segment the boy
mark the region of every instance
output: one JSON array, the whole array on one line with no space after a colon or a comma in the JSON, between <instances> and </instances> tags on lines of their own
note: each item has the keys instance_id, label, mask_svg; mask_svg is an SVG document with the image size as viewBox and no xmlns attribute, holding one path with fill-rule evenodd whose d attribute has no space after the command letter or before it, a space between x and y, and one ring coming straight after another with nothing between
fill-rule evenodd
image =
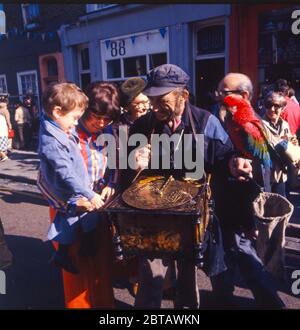
<instances>
[{"instance_id":1,"label":"boy","mask_svg":"<svg viewBox=\"0 0 300 330\"><path fill-rule=\"evenodd\" d=\"M72 273L78 273L68 254L68 247L74 241L77 228L80 224L85 235L79 252L83 255L91 255L95 254L93 243L91 235L96 226L100 215L95 211L101 208L104 202L99 194L95 193L92 189L84 161L81 155L78 143L78 138L74 129L88 104L88 97L73 83L58 83L50 86L43 95L44 114L41 123L39 139L39 145L40 167L38 177L38 186L52 207L58 210L48 232L48 239L57 241L59 246L51 261L56 265ZM80 209L89 212L79 212Z\"/></svg>"}]
</instances>

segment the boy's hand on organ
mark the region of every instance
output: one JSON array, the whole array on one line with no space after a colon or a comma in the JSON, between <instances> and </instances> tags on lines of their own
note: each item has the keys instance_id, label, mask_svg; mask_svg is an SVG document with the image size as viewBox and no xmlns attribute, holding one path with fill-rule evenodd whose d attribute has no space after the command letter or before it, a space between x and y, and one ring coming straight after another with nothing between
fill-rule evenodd
<instances>
[{"instance_id":1,"label":"boy's hand on organ","mask_svg":"<svg viewBox=\"0 0 300 330\"><path fill-rule=\"evenodd\" d=\"M95 209L100 209L104 204L104 202L102 198L99 194L96 193L95 195L90 201L92 205Z\"/></svg>"}]
</instances>

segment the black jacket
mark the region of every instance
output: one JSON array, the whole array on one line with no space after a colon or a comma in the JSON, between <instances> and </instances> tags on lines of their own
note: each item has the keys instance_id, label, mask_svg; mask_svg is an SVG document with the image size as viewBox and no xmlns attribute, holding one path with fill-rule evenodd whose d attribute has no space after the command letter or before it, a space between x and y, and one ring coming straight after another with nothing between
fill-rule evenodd
<instances>
[{"instance_id":1,"label":"black jacket","mask_svg":"<svg viewBox=\"0 0 300 330\"><path fill-rule=\"evenodd\" d=\"M212 187L213 197L216 203L216 211L223 229L230 229L243 227L250 228L253 226L253 219L249 212L249 206L245 204L245 207L239 208L239 212L236 212L236 203L244 204L239 196L248 195L248 187L242 183L227 180L230 176L228 165L228 161L234 153L234 149L231 141L218 119L206 110L187 104L182 116L181 123L174 133L180 133L183 128L183 134L192 134L192 125L191 125L187 107L190 107L195 128L197 134L204 134L204 165L205 173L212 173ZM136 133L144 134L150 139L151 133L163 134L164 133L171 137L173 133L167 124L156 119L154 113L150 112L135 121L130 130L129 137ZM134 170L127 170L122 172L122 185L124 189L129 186L136 173ZM176 170L172 169L172 156L171 158L171 171L165 170L154 171L157 173L172 174L176 176L182 176L188 171L184 167L180 170ZM194 153L196 150L196 142L193 138L193 144L186 147L188 148L192 147ZM128 148L128 153L132 151L136 147ZM145 170L145 174L151 170Z\"/></svg>"}]
</instances>

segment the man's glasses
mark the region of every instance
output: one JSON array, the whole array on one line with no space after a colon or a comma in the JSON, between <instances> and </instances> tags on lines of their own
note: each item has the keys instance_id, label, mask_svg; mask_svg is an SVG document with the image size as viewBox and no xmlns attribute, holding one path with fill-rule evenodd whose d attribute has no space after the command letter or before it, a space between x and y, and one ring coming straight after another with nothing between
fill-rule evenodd
<instances>
[{"instance_id":1,"label":"man's glasses","mask_svg":"<svg viewBox=\"0 0 300 330\"><path fill-rule=\"evenodd\" d=\"M244 91L240 90L216 90L215 92L215 96L218 98L222 97L226 97L227 95L234 94L240 94Z\"/></svg>"}]
</instances>

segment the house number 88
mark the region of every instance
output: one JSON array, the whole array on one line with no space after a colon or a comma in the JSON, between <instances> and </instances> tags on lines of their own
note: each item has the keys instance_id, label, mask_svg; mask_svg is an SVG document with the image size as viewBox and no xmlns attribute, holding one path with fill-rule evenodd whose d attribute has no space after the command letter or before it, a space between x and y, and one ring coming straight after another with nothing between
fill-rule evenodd
<instances>
[{"instance_id":1,"label":"house number 88","mask_svg":"<svg viewBox=\"0 0 300 330\"><path fill-rule=\"evenodd\" d=\"M125 40L121 40L117 42L116 41L112 41L111 44L111 56L113 57L120 56L124 56L126 53L125 44Z\"/></svg>"}]
</instances>

